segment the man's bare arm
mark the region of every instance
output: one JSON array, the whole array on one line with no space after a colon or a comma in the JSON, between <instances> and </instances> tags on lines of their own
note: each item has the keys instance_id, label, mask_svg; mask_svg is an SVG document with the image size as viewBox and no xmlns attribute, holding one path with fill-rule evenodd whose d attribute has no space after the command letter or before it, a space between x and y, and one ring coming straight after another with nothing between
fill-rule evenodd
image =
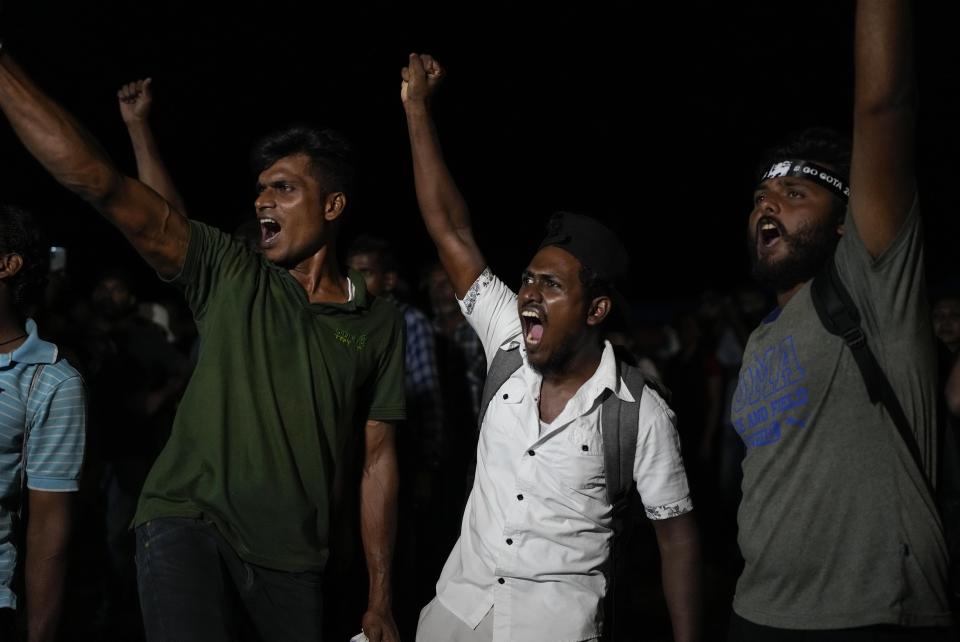
<instances>
[{"instance_id":1,"label":"man's bare arm","mask_svg":"<svg viewBox=\"0 0 960 642\"><path fill-rule=\"evenodd\" d=\"M26 591L26 608L28 628L28 642L51 642L55 640L62 606L69 540L72 524L72 504L75 493L28 490L28 518L27 522L25 575Z\"/></svg>"},{"instance_id":2,"label":"man's bare arm","mask_svg":"<svg viewBox=\"0 0 960 642\"><path fill-rule=\"evenodd\" d=\"M910 209L916 191L915 176L915 121L916 87L914 65L913 19L909 0L858 0L856 14L853 152L851 163L851 208L858 231L869 253L876 258L886 250L897 236Z\"/></svg>"},{"instance_id":3,"label":"man's bare arm","mask_svg":"<svg viewBox=\"0 0 960 642\"><path fill-rule=\"evenodd\" d=\"M73 117L41 91L18 66L5 49L0 49L0 108L25 146L56 180L91 204L118 228L147 262L163 276L172 277L178 273L185 259L189 230L186 218L149 187L120 173L97 143L90 137Z\"/></svg>"},{"instance_id":4,"label":"man's bare arm","mask_svg":"<svg viewBox=\"0 0 960 642\"><path fill-rule=\"evenodd\" d=\"M435 125L431 113L430 101L443 76L443 69L430 56L410 54L408 65L402 71L401 97L405 109L412 153L417 200L427 229L437 248L441 260L459 298L463 298L486 264L473 236L468 208L451 175L443 157Z\"/></svg>"},{"instance_id":5,"label":"man's bare arm","mask_svg":"<svg viewBox=\"0 0 960 642\"><path fill-rule=\"evenodd\" d=\"M701 573L699 536L695 518L692 511L680 516L662 520L652 520L660 552L663 589L672 623L674 638L677 642L691 642L700 638L701 603Z\"/></svg>"},{"instance_id":6,"label":"man's bare arm","mask_svg":"<svg viewBox=\"0 0 960 642\"><path fill-rule=\"evenodd\" d=\"M369 575L369 593L367 610L363 617L363 629L371 642L399 642L399 636L392 614L391 569L397 517L398 473L395 445L395 424L369 420L365 428L365 454L360 496L361 500L361 533Z\"/></svg>"},{"instance_id":7,"label":"man's bare arm","mask_svg":"<svg viewBox=\"0 0 960 642\"><path fill-rule=\"evenodd\" d=\"M179 212L186 214L184 202L163 161L149 121L152 104L152 78L129 82L118 90L118 100L122 118L127 128L135 156L139 180L158 193Z\"/></svg>"}]
</instances>

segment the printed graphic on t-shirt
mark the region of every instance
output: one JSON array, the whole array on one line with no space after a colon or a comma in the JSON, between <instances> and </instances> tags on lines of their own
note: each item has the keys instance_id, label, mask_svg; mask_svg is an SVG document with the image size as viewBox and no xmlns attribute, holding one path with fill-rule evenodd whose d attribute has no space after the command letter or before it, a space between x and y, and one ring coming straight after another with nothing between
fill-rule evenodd
<instances>
[{"instance_id":1,"label":"printed graphic on t-shirt","mask_svg":"<svg viewBox=\"0 0 960 642\"><path fill-rule=\"evenodd\" d=\"M806 384L807 373L798 356L792 335L786 337L778 344L753 351L744 362L740 372L739 381L733 400L731 418L733 425L748 449L777 443L789 430L799 430L805 427L804 412L809 400Z\"/></svg>"}]
</instances>

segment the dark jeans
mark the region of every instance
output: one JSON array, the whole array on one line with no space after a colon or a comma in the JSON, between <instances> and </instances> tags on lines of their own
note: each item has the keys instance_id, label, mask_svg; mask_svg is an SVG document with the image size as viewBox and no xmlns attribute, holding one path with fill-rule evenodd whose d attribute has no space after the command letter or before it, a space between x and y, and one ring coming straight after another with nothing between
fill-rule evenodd
<instances>
[{"instance_id":1,"label":"dark jeans","mask_svg":"<svg viewBox=\"0 0 960 642\"><path fill-rule=\"evenodd\" d=\"M147 522L136 529L138 585L147 642L229 642L249 636L251 627L263 642L321 641L321 572L283 572L253 565L241 560L213 525L194 519L164 518Z\"/></svg>"},{"instance_id":2,"label":"dark jeans","mask_svg":"<svg viewBox=\"0 0 960 642\"><path fill-rule=\"evenodd\" d=\"M781 629L759 625L746 620L734 613L731 618L728 642L955 642L955 636L950 628L934 627L903 627L891 625L882 625L844 629L818 630L799 630Z\"/></svg>"},{"instance_id":3,"label":"dark jeans","mask_svg":"<svg viewBox=\"0 0 960 642\"><path fill-rule=\"evenodd\" d=\"M16 611L9 608L2 608L0 611L0 642L14 642L18 639L16 631Z\"/></svg>"}]
</instances>

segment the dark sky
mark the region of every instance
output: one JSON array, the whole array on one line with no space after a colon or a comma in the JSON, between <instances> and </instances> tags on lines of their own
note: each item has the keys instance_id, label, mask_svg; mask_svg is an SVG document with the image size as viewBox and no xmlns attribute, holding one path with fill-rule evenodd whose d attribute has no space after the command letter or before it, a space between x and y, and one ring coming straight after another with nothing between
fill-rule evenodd
<instances>
[{"instance_id":1,"label":"dark sky","mask_svg":"<svg viewBox=\"0 0 960 642\"><path fill-rule=\"evenodd\" d=\"M472 208L480 244L494 267L510 280L521 271L550 211L571 209L596 213L621 233L633 256L633 296L659 300L688 297L707 287L728 287L746 279L744 238L755 159L762 149L790 132L815 124L850 129L852 2L833 0L798 2L545 3L520 9L518 3L254 2L250 8L239 3L7 0L0 22L6 44L43 87L75 113L124 169L135 170L114 93L123 82L150 75L155 87L154 123L165 158L193 216L229 229L253 213L253 178L246 163L249 146L259 135L299 120L345 130L362 153L362 180L347 234L366 231L395 239L410 270L434 252L416 214L399 88L399 70L410 50L434 53L448 69L448 82L436 105L441 134L451 167ZM959 35L955 3L923 3L918 22L920 105L920 180L928 237L928 260L934 282L959 271L955 257L960 224L954 190L960 165ZM0 197L41 213L55 241L69 248L72 268L81 272L115 263L146 273L118 234L78 200L52 182L0 122Z\"/></svg>"}]
</instances>

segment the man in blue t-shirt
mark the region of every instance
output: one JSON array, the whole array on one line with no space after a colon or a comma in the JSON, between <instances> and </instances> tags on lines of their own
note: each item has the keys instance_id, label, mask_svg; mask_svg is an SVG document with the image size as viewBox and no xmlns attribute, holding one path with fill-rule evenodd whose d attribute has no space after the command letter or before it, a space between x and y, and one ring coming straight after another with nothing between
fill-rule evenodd
<instances>
[{"instance_id":1,"label":"man in blue t-shirt","mask_svg":"<svg viewBox=\"0 0 960 642\"><path fill-rule=\"evenodd\" d=\"M85 447L85 404L83 383L77 371L58 356L58 347L39 338L36 324L22 314L26 303L44 288L48 266L47 247L30 213L16 207L0 206L0 621L0 640L13 639L10 630L18 604L25 602L28 640L40 642L54 641L62 602L67 547L72 523L71 505L77 489ZM25 590L19 597L13 591L13 580L19 557L24 558ZM24 538L18 537L18 516L26 517ZM18 549L17 541L26 541L26 551Z\"/></svg>"}]
</instances>

